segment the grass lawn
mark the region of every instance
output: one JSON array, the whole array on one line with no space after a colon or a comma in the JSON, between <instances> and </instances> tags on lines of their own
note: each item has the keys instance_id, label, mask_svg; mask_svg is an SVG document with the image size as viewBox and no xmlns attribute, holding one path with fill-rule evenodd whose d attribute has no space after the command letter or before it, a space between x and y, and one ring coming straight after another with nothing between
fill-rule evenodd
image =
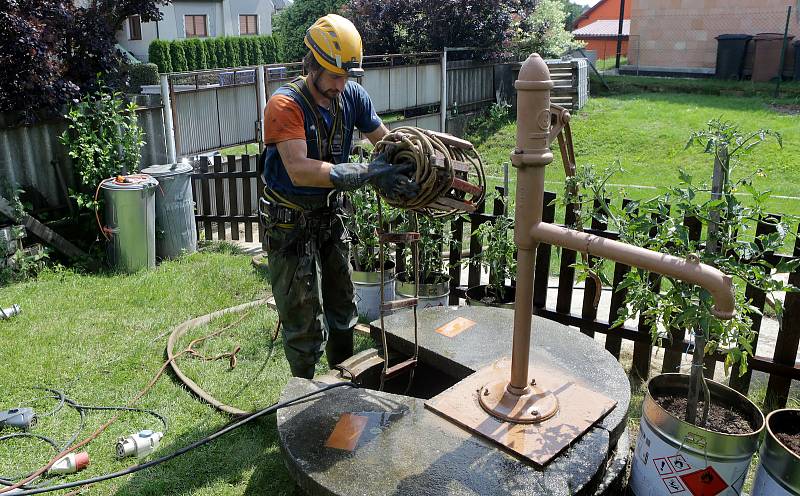
<instances>
[{"instance_id":1,"label":"grass lawn","mask_svg":"<svg viewBox=\"0 0 800 496\"><path fill-rule=\"evenodd\" d=\"M796 115L781 114L771 109L771 100L760 97L716 96L711 95L638 93L614 96L592 97L584 108L574 115L571 123L578 166L591 165L599 169L611 167L618 163L625 171L616 175L613 181L619 196L641 199L655 195L657 188L677 183L679 167L684 168L701 183L710 181L714 158L697 148L683 149L691 132L704 128L710 119L719 118L739 124L744 132L767 127L783 135L783 148L772 141L760 145L747 156L748 163L733 173L735 177L761 167L766 175L755 179L756 188L773 191L767 204L772 212L800 215L800 150L800 118ZM509 156L515 145L516 124L511 122L484 140L478 140L477 148L486 162L492 185L502 184L502 164L510 161ZM561 195L563 191L564 172L556 145L554 162L546 170L547 189ZM516 176L512 170L511 181Z\"/></svg>"},{"instance_id":2,"label":"grass lawn","mask_svg":"<svg viewBox=\"0 0 800 496\"><path fill-rule=\"evenodd\" d=\"M266 296L268 289L263 275L251 267L249 257L218 250L203 252L162 264L155 270L132 275L84 275L66 271L47 271L36 280L4 287L0 293L3 304L19 303L24 313L10 320L0 321L3 343L0 353L4 371L0 376L0 410L28 404L45 414L58 403L29 387L42 386L63 390L72 400L89 405L123 405L143 387L165 361L165 343L170 330L182 321ZM268 416L215 442L155 468L93 486L90 494L145 495L186 494L198 495L295 494L295 486L284 467L278 446L274 417ZM209 362L180 357L179 363L186 374L218 398L246 410L274 403L290 375L280 340L271 347L270 342L277 315L263 305L244 315L244 319L220 336L197 347L209 356L241 346L237 367L229 371L228 360ZM195 398L170 374L165 374L137 406L160 412L170 424L157 454L164 455L217 430L231 420ZM159 422L146 414L127 413L87 447L92 460L87 470L57 480L71 481L119 470L136 463L134 459L118 461L113 456L116 439L146 428L162 430ZM10 476L36 469L55 453L45 442L28 439L16 439L0 443L0 474ZM52 417L42 417L34 431L63 443L78 427L78 414L66 406ZM230 315L188 333L176 347L182 350L190 340L237 321L242 315ZM80 440L112 416L105 411L88 414ZM319 370L328 369L323 360Z\"/></svg>"}]
</instances>

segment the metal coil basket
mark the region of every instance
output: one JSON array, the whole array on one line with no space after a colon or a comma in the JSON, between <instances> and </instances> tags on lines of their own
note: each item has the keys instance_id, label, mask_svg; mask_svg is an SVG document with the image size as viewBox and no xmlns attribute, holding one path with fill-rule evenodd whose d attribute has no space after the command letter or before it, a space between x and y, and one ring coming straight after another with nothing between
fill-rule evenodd
<instances>
[{"instance_id":1,"label":"metal coil basket","mask_svg":"<svg viewBox=\"0 0 800 496\"><path fill-rule=\"evenodd\" d=\"M473 212L484 198L486 182L482 160L470 142L451 135L407 126L396 128L376 144L373 156L386 152L388 162L397 165L410 163L415 165L414 180L420 187L419 195L410 201L399 201L382 197L391 206L419 212L434 217L441 217L456 214Z\"/></svg>"}]
</instances>

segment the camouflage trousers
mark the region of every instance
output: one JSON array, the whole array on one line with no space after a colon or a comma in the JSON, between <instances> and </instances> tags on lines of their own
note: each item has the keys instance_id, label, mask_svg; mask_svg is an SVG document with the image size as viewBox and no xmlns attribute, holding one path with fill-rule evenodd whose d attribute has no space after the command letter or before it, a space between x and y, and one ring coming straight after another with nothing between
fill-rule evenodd
<instances>
[{"instance_id":1,"label":"camouflage trousers","mask_svg":"<svg viewBox=\"0 0 800 496\"><path fill-rule=\"evenodd\" d=\"M292 227L267 226L267 250L271 285L281 323L285 354L293 375L298 377L313 378L316 365L325 351L331 368L353 355L353 327L358 319L354 297L347 231L340 212L329 211L316 215L305 215ZM314 205L302 205L310 210Z\"/></svg>"}]
</instances>

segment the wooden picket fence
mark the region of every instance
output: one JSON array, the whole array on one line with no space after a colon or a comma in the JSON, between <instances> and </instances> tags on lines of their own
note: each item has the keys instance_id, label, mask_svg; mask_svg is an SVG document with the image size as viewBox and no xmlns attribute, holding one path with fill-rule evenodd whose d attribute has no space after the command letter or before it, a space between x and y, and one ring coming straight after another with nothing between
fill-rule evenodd
<instances>
[{"instance_id":1,"label":"wooden picket fence","mask_svg":"<svg viewBox=\"0 0 800 496\"><path fill-rule=\"evenodd\" d=\"M241 156L225 156L203 157L196 163L192 176L192 189L196 207L197 234L200 239L211 240L243 240L247 242L263 241L263 232L258 221L258 199L263 189L262 171L256 155L243 155Z\"/></svg>"},{"instance_id":2,"label":"wooden picket fence","mask_svg":"<svg viewBox=\"0 0 800 496\"><path fill-rule=\"evenodd\" d=\"M591 279L586 280L579 314L572 311L577 252L560 249L557 289L549 286L550 269L553 247L542 243L537 250L534 289L534 314L578 328L588 336L605 335L605 348L616 358L620 358L623 341L633 344L631 376L643 380L648 377L656 347L663 348L662 372L674 372L679 368L683 354L692 346L683 330L671 330L671 341L653 345L648 325L610 327L625 299L625 289L617 290L630 267L617 263L613 265L613 288L604 288L611 291L609 317L599 315L593 305L597 289ZM197 211L198 235L205 239L238 240L243 230L245 241L263 240L263 233L258 225L257 200L263 186L256 155L238 157L215 157L201 160L192 176ZM753 345L754 357L749 360L749 370L740 376L737 369L732 369L729 386L745 394L750 390L752 371L760 371L769 375L766 404L774 408L786 406L792 380L800 380L800 365L796 361L800 339L800 293L789 292L785 298L783 323L776 338L773 357L758 355L758 335ZM466 257L473 257L482 250L480 239L474 233L479 226L503 214L504 203L497 197L488 213L486 205L481 205L476 213L449 219L449 227L453 241L446 247L451 279L450 304L459 304L467 288L481 284L481 268L475 264L470 264L465 278L461 275ZM594 218L584 231L611 239L617 239L619 235ZM556 222L555 193L547 192L544 199L543 221ZM766 295L755 287L747 286L746 295L758 309L764 310ZM684 221L695 240L700 237L702 226L696 219L688 218ZM711 377L723 356L720 352L706 360L706 374ZM800 288L800 269L789 275L789 283ZM574 223L573 208L567 208L562 224L567 225ZM556 290L555 307L547 307L547 295L550 290ZM753 315L753 330L761 330L761 316ZM772 227L760 222L756 233L766 233ZM785 255L769 254L770 262L776 264ZM800 241L794 246L794 256L800 256ZM402 257L397 257L398 272L404 270L401 266ZM502 187L497 187L501 197L506 193ZM459 241L468 238L466 245Z\"/></svg>"}]
</instances>

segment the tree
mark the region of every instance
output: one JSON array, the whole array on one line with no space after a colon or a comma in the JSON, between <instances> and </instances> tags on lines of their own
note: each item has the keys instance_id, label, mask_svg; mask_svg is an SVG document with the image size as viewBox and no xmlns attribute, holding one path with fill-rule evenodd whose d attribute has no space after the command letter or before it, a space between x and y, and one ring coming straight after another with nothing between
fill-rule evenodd
<instances>
[{"instance_id":1,"label":"tree","mask_svg":"<svg viewBox=\"0 0 800 496\"><path fill-rule=\"evenodd\" d=\"M514 50L517 54L525 56L531 53L538 53L543 57L559 57L569 50L582 46L582 42L576 41L571 33L564 28L568 14L564 11L562 0L541 0L534 9L532 14L523 19L518 25L514 39Z\"/></svg>"},{"instance_id":2,"label":"tree","mask_svg":"<svg viewBox=\"0 0 800 496\"><path fill-rule=\"evenodd\" d=\"M412 14L412 2L389 0L382 2L377 2L370 0L349 0L343 11L343 15L352 21L361 34L365 52L371 54L402 53L412 51L411 45L408 34L408 21Z\"/></svg>"},{"instance_id":3,"label":"tree","mask_svg":"<svg viewBox=\"0 0 800 496\"><path fill-rule=\"evenodd\" d=\"M467 2L456 0L389 0L382 2L371 2L367 0L349 0L342 14L353 21L363 38L365 52L369 54L396 53L415 51L439 51L446 47L471 47L486 48L502 51L511 35L513 13L526 12L530 7L529 0L478 0Z\"/></svg>"},{"instance_id":4,"label":"tree","mask_svg":"<svg viewBox=\"0 0 800 496\"><path fill-rule=\"evenodd\" d=\"M154 40L149 44L148 53L150 62L156 64L158 67L159 72L164 73L172 72L172 66L169 46L168 42L161 40Z\"/></svg>"},{"instance_id":5,"label":"tree","mask_svg":"<svg viewBox=\"0 0 800 496\"><path fill-rule=\"evenodd\" d=\"M273 29L283 44L282 51L285 62L300 61L308 51L303 42L306 31L318 18L331 13L339 13L346 0L297 0L288 7L280 12L274 20Z\"/></svg>"},{"instance_id":6,"label":"tree","mask_svg":"<svg viewBox=\"0 0 800 496\"><path fill-rule=\"evenodd\" d=\"M0 0L0 64L8 69L0 73L0 111L22 111L24 120L30 121L36 118L60 113L64 104L97 88L97 75L102 74L106 83L120 85L122 58L115 46L115 33L129 15L139 14L144 22L161 19L159 5L167 4L169 0L93 0L78 6L71 0Z\"/></svg>"},{"instance_id":7,"label":"tree","mask_svg":"<svg viewBox=\"0 0 800 496\"><path fill-rule=\"evenodd\" d=\"M178 72L183 72L189 69L183 42L174 42L169 45L170 51L170 55L173 71Z\"/></svg>"},{"instance_id":8,"label":"tree","mask_svg":"<svg viewBox=\"0 0 800 496\"><path fill-rule=\"evenodd\" d=\"M560 0L563 9L567 15L566 17L564 26L567 31L571 31L574 30L574 24L576 20L587 8L587 7L577 4L570 0Z\"/></svg>"}]
</instances>

